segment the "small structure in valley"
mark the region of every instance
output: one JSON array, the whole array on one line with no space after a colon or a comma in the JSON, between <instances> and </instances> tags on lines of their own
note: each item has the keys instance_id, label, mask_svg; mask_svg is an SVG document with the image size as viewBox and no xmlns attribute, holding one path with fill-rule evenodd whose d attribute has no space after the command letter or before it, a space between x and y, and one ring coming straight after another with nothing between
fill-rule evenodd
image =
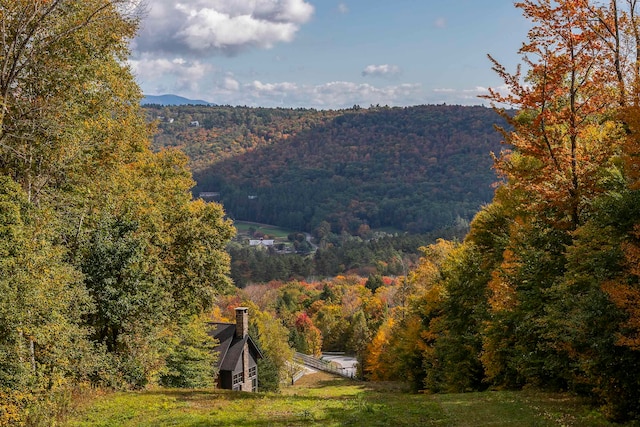
<instances>
[{"instance_id":1,"label":"small structure in valley","mask_svg":"<svg viewBox=\"0 0 640 427\"><path fill-rule=\"evenodd\" d=\"M258 348L248 333L248 308L239 306L236 310L236 323L212 323L213 329L210 335L220 342L214 350L219 353L218 362L218 377L217 386L222 389L254 392L258 390L258 373L257 362L262 356Z\"/></svg>"},{"instance_id":2,"label":"small structure in valley","mask_svg":"<svg viewBox=\"0 0 640 427\"><path fill-rule=\"evenodd\" d=\"M274 246L275 242L275 240L271 239L266 239L260 238L262 239L250 239L249 242L250 246L261 247L269 247Z\"/></svg>"}]
</instances>

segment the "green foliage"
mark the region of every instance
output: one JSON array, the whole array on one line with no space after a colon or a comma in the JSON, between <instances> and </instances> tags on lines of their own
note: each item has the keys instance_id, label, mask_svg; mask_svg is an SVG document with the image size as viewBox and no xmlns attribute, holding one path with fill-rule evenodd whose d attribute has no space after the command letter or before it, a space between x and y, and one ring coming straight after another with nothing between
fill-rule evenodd
<instances>
[{"instance_id":1,"label":"green foliage","mask_svg":"<svg viewBox=\"0 0 640 427\"><path fill-rule=\"evenodd\" d=\"M565 248L570 242L570 238L564 231L551 228L545 224L530 218L527 222L519 223L512 226L510 243L506 250L505 260L494 274L490 286L493 309L491 323L487 328L487 338L484 343L487 349L500 348L503 357L497 357L491 362L491 349L485 354L486 362L491 366L490 370L495 382L500 383L502 377L505 386L517 386L525 383L553 385L553 382L559 379L553 360L555 356L548 338L549 324L545 318L544 312L549 303L549 290L557 279L565 274L566 268ZM503 294L502 289L510 290ZM561 382L555 386L564 386Z\"/></svg>"},{"instance_id":2,"label":"green foliage","mask_svg":"<svg viewBox=\"0 0 640 427\"><path fill-rule=\"evenodd\" d=\"M289 332L282 321L268 312L264 312L254 307L250 320L250 334L257 339L257 345L264 357L258 361L258 372L259 390L275 392L279 390L280 386L283 382L287 382L291 366L293 362L294 351L289 344Z\"/></svg>"},{"instance_id":3,"label":"green foliage","mask_svg":"<svg viewBox=\"0 0 640 427\"><path fill-rule=\"evenodd\" d=\"M319 297L325 302L316 312L313 316L313 320L320 330L323 338L323 349L326 351L346 351L349 340L349 328L348 319L345 318L340 303L342 299L332 295L328 285L325 286L328 292L325 292Z\"/></svg>"},{"instance_id":4,"label":"green foliage","mask_svg":"<svg viewBox=\"0 0 640 427\"><path fill-rule=\"evenodd\" d=\"M437 337L433 345L433 353L428 353L424 361L426 373L425 388L435 390L444 390L450 392L460 392L484 389L485 372L480 357L483 351L481 333L488 317L487 308L487 283L489 279L487 272L481 269L484 255L473 244L467 243L453 250L444 262L441 270L443 291L446 296L441 302L440 317L436 321L429 323L429 331Z\"/></svg>"},{"instance_id":5,"label":"green foliage","mask_svg":"<svg viewBox=\"0 0 640 427\"><path fill-rule=\"evenodd\" d=\"M239 244L230 244L227 249L231 259L231 270L230 275L237 287L243 288L250 283L267 282L275 280L303 279L309 276L313 273L311 260L304 256L296 254L279 254L272 251L257 249Z\"/></svg>"},{"instance_id":6,"label":"green foliage","mask_svg":"<svg viewBox=\"0 0 640 427\"><path fill-rule=\"evenodd\" d=\"M625 259L625 245L634 240L633 225L638 219L637 211L640 204L640 194L636 191L610 192L593 203L597 209L589 220L576 231L573 245L567 249L567 272L561 281L551 290L552 300L548 308L549 334L560 357L556 363L563 368L562 375L573 389L592 394L603 404L604 411L613 419L632 419L638 417L637 407L640 400L640 384L635 376L626 374L640 363L640 356L636 350L621 344L620 336L626 333L625 322L627 315L616 303L619 299L617 285L633 284L636 280L633 273L635 267L628 265Z\"/></svg>"},{"instance_id":7,"label":"green foliage","mask_svg":"<svg viewBox=\"0 0 640 427\"><path fill-rule=\"evenodd\" d=\"M218 355L213 350L216 344L207 332L206 323L201 319L194 317L191 322L180 325L178 331L170 339L169 353L166 357L166 369L160 376L160 384L169 387L192 388L208 387L212 386L217 375L215 367Z\"/></svg>"},{"instance_id":8,"label":"green foliage","mask_svg":"<svg viewBox=\"0 0 640 427\"><path fill-rule=\"evenodd\" d=\"M149 334L150 330L139 330L136 326L145 324L149 326L162 322L168 303L168 296L158 280L158 274L147 258L147 243L137 233L139 226L134 222L119 218L105 218L97 226L82 249L80 266L85 278L85 284L91 295L96 307L95 312L90 315L88 322L95 330L94 340L105 345L107 351L115 353L123 350L122 335L130 335L138 333Z\"/></svg>"},{"instance_id":9,"label":"green foliage","mask_svg":"<svg viewBox=\"0 0 640 427\"><path fill-rule=\"evenodd\" d=\"M266 357L258 360L257 365L259 374L258 379L258 389L263 392L274 392L276 393L280 391L281 383L281 373L273 359Z\"/></svg>"},{"instance_id":10,"label":"green foliage","mask_svg":"<svg viewBox=\"0 0 640 427\"><path fill-rule=\"evenodd\" d=\"M0 391L8 400L6 412L16 426L26 422L51 424L58 398L83 381L120 387L142 387L156 379L170 353L172 369L178 369L181 341L164 340L167 331L176 331L185 319L211 307L213 296L228 289L229 260L224 250L234 231L219 205L190 201L193 183L184 155L175 152L151 153L149 140L150 130L139 107L140 91L125 61L138 23L137 3L129 0L62 0L50 1L4 0L0 1L0 82L0 294ZM188 353L189 345L183 349L185 377L189 377Z\"/></svg>"},{"instance_id":11,"label":"green foliage","mask_svg":"<svg viewBox=\"0 0 640 427\"><path fill-rule=\"evenodd\" d=\"M365 356L367 347L370 342L373 334L369 328L366 316L362 309L360 309L350 317L350 335L346 350L353 353L358 356L358 364L356 376L359 378L364 378L364 373L366 368L365 361Z\"/></svg>"},{"instance_id":12,"label":"green foliage","mask_svg":"<svg viewBox=\"0 0 640 427\"><path fill-rule=\"evenodd\" d=\"M384 284L382 278L379 274L375 274L377 275L370 275L365 284L365 287L371 291L372 292L374 292Z\"/></svg>"},{"instance_id":13,"label":"green foliage","mask_svg":"<svg viewBox=\"0 0 640 427\"><path fill-rule=\"evenodd\" d=\"M211 308L215 294L228 292L231 288L231 283L228 277L230 271L228 255L225 250L225 246L235 232L229 220L225 219L225 214L220 205L212 203L206 204L202 201L184 202L182 216L168 225L173 239L172 244L165 253L164 264L170 272L170 280L175 307L180 312L188 314L196 314Z\"/></svg>"},{"instance_id":14,"label":"green foliage","mask_svg":"<svg viewBox=\"0 0 640 427\"><path fill-rule=\"evenodd\" d=\"M38 212L28 203L26 195L18 185L7 177L0 176L0 307L0 396L0 425L21 425L32 411L38 411L51 403L49 397L54 397L86 376L94 366L95 358L90 354L94 349L87 339L87 330L81 326L81 318L91 307L89 298L81 283L79 274L64 260L64 249L53 243L52 234L37 216Z\"/></svg>"},{"instance_id":15,"label":"green foliage","mask_svg":"<svg viewBox=\"0 0 640 427\"><path fill-rule=\"evenodd\" d=\"M404 268L398 260L399 254L407 261L408 265L413 265L418 257L420 247L431 243L442 236L438 233L424 235L404 234L390 234L380 232L365 240L357 236L328 234L320 240L318 250L311 256L300 254L282 254L272 250L255 249L236 242L229 244L227 249L231 257L231 276L236 286L243 288L249 284L273 281L302 280L312 276L331 277L341 274L367 276L372 275L404 275Z\"/></svg>"}]
</instances>

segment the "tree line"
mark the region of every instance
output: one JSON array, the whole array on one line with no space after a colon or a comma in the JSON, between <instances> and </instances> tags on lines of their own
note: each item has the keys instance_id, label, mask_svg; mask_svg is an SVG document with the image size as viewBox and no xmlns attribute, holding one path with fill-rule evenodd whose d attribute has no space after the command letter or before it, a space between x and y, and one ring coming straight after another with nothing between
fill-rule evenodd
<instances>
[{"instance_id":1,"label":"tree line","mask_svg":"<svg viewBox=\"0 0 640 427\"><path fill-rule=\"evenodd\" d=\"M432 243L441 238L456 240L462 239L468 231L468 224L461 222L453 227L430 234L389 233L368 231L360 236L345 234L338 235L329 231L330 224L323 222L313 233L317 248L313 251L302 233L292 233L289 237L300 250L293 253L281 253L275 247L265 248L253 248L235 239L226 246L231 259L231 268L230 275L236 287L243 288L250 284L280 281L330 278L338 275L367 277L371 275L394 276L403 274L405 269L416 265L421 253L419 248Z\"/></svg>"},{"instance_id":2,"label":"tree line","mask_svg":"<svg viewBox=\"0 0 640 427\"><path fill-rule=\"evenodd\" d=\"M213 343L204 329L203 313L211 307L215 295L231 288L228 256L224 248L235 232L220 205L192 200L190 191L194 184L185 155L175 150L151 152L151 130L139 105L141 94L126 63L129 40L133 37L141 19L136 2L125 0L1 0L0 5L0 153L0 425L50 425L74 389L85 386L138 388L154 382L169 385L204 385L213 381L215 355L210 351Z\"/></svg>"}]
</instances>

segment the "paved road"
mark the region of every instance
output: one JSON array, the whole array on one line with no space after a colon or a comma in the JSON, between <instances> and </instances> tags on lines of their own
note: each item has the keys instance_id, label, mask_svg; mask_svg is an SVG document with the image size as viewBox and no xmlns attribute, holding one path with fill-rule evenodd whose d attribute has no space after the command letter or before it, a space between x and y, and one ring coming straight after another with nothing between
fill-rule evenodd
<instances>
[{"instance_id":1,"label":"paved road","mask_svg":"<svg viewBox=\"0 0 640 427\"><path fill-rule=\"evenodd\" d=\"M318 250L318 246L312 242L312 235L309 233L305 232L304 234L307 242L311 245L313 253L314 252Z\"/></svg>"}]
</instances>

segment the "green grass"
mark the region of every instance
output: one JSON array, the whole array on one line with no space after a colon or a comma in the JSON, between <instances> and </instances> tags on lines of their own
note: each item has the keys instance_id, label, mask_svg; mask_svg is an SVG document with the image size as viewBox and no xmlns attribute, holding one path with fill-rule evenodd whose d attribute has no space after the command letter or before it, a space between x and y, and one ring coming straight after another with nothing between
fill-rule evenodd
<instances>
[{"instance_id":1,"label":"green grass","mask_svg":"<svg viewBox=\"0 0 640 427\"><path fill-rule=\"evenodd\" d=\"M70 427L165 426L201 427L208 426L468 426L575 426L588 427L613 425L605 421L602 416L573 396L532 391L512 392L505 391L477 393L437 395L408 394L389 384L360 383L332 377L327 374L314 374L303 378L296 386L287 388L280 394L258 393L238 393L216 390L189 390L159 389L139 392L117 393L101 396L83 404L65 425Z\"/></svg>"},{"instance_id":2,"label":"green grass","mask_svg":"<svg viewBox=\"0 0 640 427\"><path fill-rule=\"evenodd\" d=\"M238 231L239 234L244 234L248 233L249 229L252 228L258 231L275 239L281 239L286 241L288 239L288 235L294 232L294 231L271 225L239 221L235 221L234 225Z\"/></svg>"}]
</instances>

